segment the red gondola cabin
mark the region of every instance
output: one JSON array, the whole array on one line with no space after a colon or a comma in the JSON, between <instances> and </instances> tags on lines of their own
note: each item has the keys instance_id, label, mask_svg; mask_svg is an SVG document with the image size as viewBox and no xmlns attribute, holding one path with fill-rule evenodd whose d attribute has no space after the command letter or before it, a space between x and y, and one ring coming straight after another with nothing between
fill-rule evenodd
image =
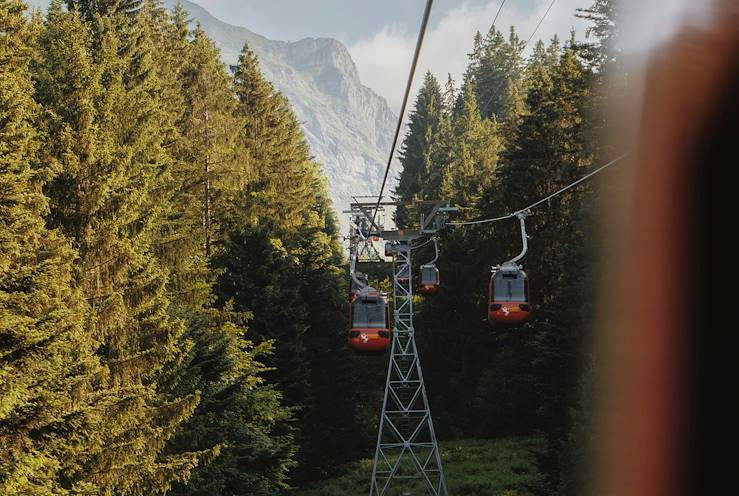
<instances>
[{"instance_id":1,"label":"red gondola cabin","mask_svg":"<svg viewBox=\"0 0 739 496\"><path fill-rule=\"evenodd\" d=\"M494 269L490 279L488 305L488 318L490 322L495 324L512 325L523 323L529 319L531 308L527 275L515 264L505 264Z\"/></svg>"},{"instance_id":2,"label":"red gondola cabin","mask_svg":"<svg viewBox=\"0 0 739 496\"><path fill-rule=\"evenodd\" d=\"M391 345L390 311L387 299L380 293L370 288L366 288L352 299L350 310L350 318L351 328L348 333L348 345L358 353L380 353L386 351Z\"/></svg>"},{"instance_id":3,"label":"red gondola cabin","mask_svg":"<svg viewBox=\"0 0 739 496\"><path fill-rule=\"evenodd\" d=\"M420 267L420 273L418 291L423 295L432 295L438 292L440 285L440 277L439 272L436 266L432 264L427 264Z\"/></svg>"}]
</instances>

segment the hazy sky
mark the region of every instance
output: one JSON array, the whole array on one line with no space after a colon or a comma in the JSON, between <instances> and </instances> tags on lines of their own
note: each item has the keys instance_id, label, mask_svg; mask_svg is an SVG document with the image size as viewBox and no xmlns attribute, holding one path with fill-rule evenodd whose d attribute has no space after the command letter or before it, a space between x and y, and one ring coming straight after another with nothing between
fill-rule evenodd
<instances>
[{"instance_id":1,"label":"hazy sky","mask_svg":"<svg viewBox=\"0 0 739 496\"><path fill-rule=\"evenodd\" d=\"M246 27L271 39L293 41L306 37L334 37L346 44L357 65L363 82L388 100L395 110L399 107L425 0L190 0L203 6L220 19L232 24ZM428 68L443 80L449 72L457 81L465 68L475 30L487 31L501 2L505 1L497 24L502 30L514 25L522 38L527 39L552 0L435 0L419 69L422 74ZM711 0L623 0L625 42L627 50L633 51L647 48L669 36L684 19L697 20ZM565 39L574 28L579 38L583 38L586 25L574 16L576 8L589 6L593 0L555 0L554 5L536 35L536 39L549 40L555 33ZM48 0L29 0L34 5L48 4Z\"/></svg>"},{"instance_id":2,"label":"hazy sky","mask_svg":"<svg viewBox=\"0 0 739 496\"><path fill-rule=\"evenodd\" d=\"M399 106L424 6L426 0L374 0L370 2L355 0L193 0L222 20L241 25L273 39L296 40L305 37L334 37L347 45L357 65L363 82L387 99L396 110ZM475 31L487 31L502 0L435 0L420 66L421 72L429 69L442 79L448 72L458 79L464 71ZM527 38L552 0L506 0L497 23L503 30L514 24L522 36ZM575 8L589 5L592 0L557 0L536 36L547 39L556 33L566 37L573 27L584 37L584 24L574 17Z\"/></svg>"},{"instance_id":3,"label":"hazy sky","mask_svg":"<svg viewBox=\"0 0 739 496\"><path fill-rule=\"evenodd\" d=\"M270 38L292 41L305 37L334 37L347 45L357 65L363 82L387 99L395 109L399 107L425 0L233 0L192 0L206 8L217 17L230 23L244 26ZM486 32L503 0L435 0L419 70L429 69L442 79L449 73L458 80L465 68L475 30ZM692 16L707 4L710 0L623 0L627 49L632 51L647 48L666 38L687 15ZM574 16L576 9L592 5L592 0L555 0L554 5L534 38L548 40L556 33L562 38L568 37L570 30L575 29L578 38L584 39L586 24ZM552 0L506 0L497 23L501 30L514 25L522 38L527 39Z\"/></svg>"}]
</instances>

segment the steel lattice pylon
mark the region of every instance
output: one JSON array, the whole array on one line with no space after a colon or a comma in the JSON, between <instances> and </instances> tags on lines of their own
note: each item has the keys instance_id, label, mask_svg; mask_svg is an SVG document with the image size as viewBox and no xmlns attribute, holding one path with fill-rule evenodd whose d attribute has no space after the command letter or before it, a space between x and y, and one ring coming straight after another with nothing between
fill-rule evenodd
<instances>
[{"instance_id":1,"label":"steel lattice pylon","mask_svg":"<svg viewBox=\"0 0 739 496\"><path fill-rule=\"evenodd\" d=\"M410 479L420 479L426 488L428 494L436 496L448 495L439 451L414 336L413 317L411 255L411 241L400 241L394 248L394 324L393 337L376 450L372 472L370 496L390 495L393 488L393 481L402 481Z\"/></svg>"}]
</instances>

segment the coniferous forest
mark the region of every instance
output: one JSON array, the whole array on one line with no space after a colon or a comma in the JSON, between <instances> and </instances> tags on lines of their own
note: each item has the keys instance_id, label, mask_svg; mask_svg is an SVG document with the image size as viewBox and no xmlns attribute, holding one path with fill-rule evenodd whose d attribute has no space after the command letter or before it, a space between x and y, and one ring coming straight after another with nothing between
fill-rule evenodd
<instances>
[{"instance_id":1,"label":"coniferous forest","mask_svg":"<svg viewBox=\"0 0 739 496\"><path fill-rule=\"evenodd\" d=\"M289 101L262 76L256 55L245 45L237 66L224 67L217 47L180 6L169 12L156 0L53 0L47 12L29 12L22 0L0 0L0 495L275 495L340 473L373 452L387 361L353 355L347 348L347 264L335 213L320 166L313 158ZM592 381L589 330L599 242L592 229L599 189L593 182L547 204L529 219L531 290L537 309L533 321L510 332L492 332L484 321L489 268L519 252L521 238L514 221L444 231L438 264L444 283L439 295L419 302L416 326L438 437L445 440L540 435L545 441L534 462L542 476L531 494L576 494L587 456ZM605 48L617 33L612 0L596 0L592 8L577 13L592 23L589 43L554 38L528 47L513 28L476 34L463 81L440 81L427 72L410 115L399 158L403 169L393 196L400 200L444 198L461 207L460 221L509 213L575 180L617 154L600 143L605 93L619 91L605 75L619 72L619 58ZM412 227L418 220L413 208L402 208L394 218L400 228ZM415 261L434 258L432 247L418 252Z\"/></svg>"}]
</instances>

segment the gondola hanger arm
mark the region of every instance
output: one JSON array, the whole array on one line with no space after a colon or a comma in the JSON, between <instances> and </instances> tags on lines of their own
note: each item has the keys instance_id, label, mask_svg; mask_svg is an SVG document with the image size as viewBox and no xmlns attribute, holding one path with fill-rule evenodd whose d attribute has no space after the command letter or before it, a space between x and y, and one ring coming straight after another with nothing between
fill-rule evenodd
<instances>
[{"instance_id":1,"label":"gondola hanger arm","mask_svg":"<svg viewBox=\"0 0 739 496\"><path fill-rule=\"evenodd\" d=\"M506 262L506 264L516 264L523 259L527 252L528 248L528 236L526 230L525 220L527 216L531 215L531 212L528 210L522 210L514 213L513 215L519 219L522 241L522 250L517 256Z\"/></svg>"}]
</instances>

